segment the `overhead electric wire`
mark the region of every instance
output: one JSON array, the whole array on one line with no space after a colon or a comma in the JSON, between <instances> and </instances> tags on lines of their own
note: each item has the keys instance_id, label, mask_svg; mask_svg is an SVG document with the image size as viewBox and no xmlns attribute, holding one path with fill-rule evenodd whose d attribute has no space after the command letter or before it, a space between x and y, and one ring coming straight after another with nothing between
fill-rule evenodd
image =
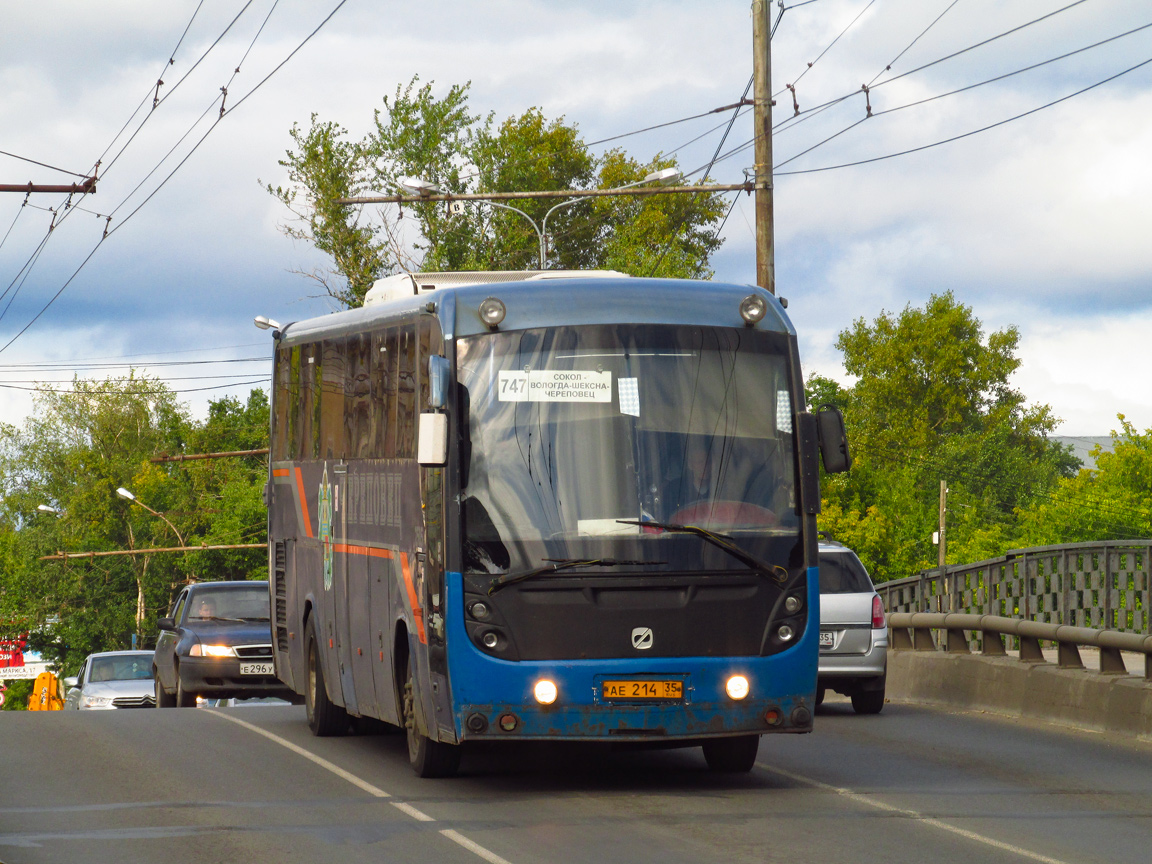
<instances>
[{"instance_id":1,"label":"overhead electric wire","mask_svg":"<svg viewBox=\"0 0 1152 864\"><path fill-rule=\"evenodd\" d=\"M69 370L83 370L113 368L143 368L198 365L211 365L231 363L271 362L271 357L232 358L212 360L163 361L151 363L63 363L56 364L50 363L28 364L24 363L6 364L0 364L0 373L18 371L31 371L35 369L42 369L49 371L62 369Z\"/></svg>"},{"instance_id":2,"label":"overhead electric wire","mask_svg":"<svg viewBox=\"0 0 1152 864\"><path fill-rule=\"evenodd\" d=\"M873 88L880 87L944 62L986 45L1055 16L1087 2L1087 0L1077 0L1065 6L1006 31L945 56L905 72L899 74L873 85Z\"/></svg>"},{"instance_id":3,"label":"overhead electric wire","mask_svg":"<svg viewBox=\"0 0 1152 864\"><path fill-rule=\"evenodd\" d=\"M194 388L151 390L132 390L130 395L160 395L199 392L264 383L271 379L267 377L252 380ZM33 392L50 392L55 394L68 395L91 393L91 390L74 390L56 389L49 387L23 386L0 383L0 389L6 389Z\"/></svg>"},{"instance_id":4,"label":"overhead electric wire","mask_svg":"<svg viewBox=\"0 0 1152 864\"><path fill-rule=\"evenodd\" d=\"M970 137L1029 116L1083 94L1152 63L1152 57L1107 78L1067 95L1030 110L974 130L928 144L881 156L823 167L780 172L778 176L786 176L815 173L869 164L930 149Z\"/></svg>"},{"instance_id":5,"label":"overhead electric wire","mask_svg":"<svg viewBox=\"0 0 1152 864\"><path fill-rule=\"evenodd\" d=\"M29 329L60 296L87 264L105 241L135 216L187 161L223 119L234 111L257 91L307 44L348 1L341 0L332 10L293 50L262 79L230 108L225 111L222 103L220 115L186 155L144 200L113 228L107 230L88 255L59 289L24 327L0 348L1 354ZM222 94L221 99L226 98L226 94Z\"/></svg>"},{"instance_id":6,"label":"overhead electric wire","mask_svg":"<svg viewBox=\"0 0 1152 864\"><path fill-rule=\"evenodd\" d=\"M942 19L960 0L953 0L945 9L890 62L867 83L869 87L886 71L890 71L892 66Z\"/></svg>"},{"instance_id":7,"label":"overhead electric wire","mask_svg":"<svg viewBox=\"0 0 1152 864\"><path fill-rule=\"evenodd\" d=\"M43 162L6 151L0 149L0 155L6 156L55 171L77 177L86 179L89 175L74 172L67 169L60 168Z\"/></svg>"},{"instance_id":8,"label":"overhead electric wire","mask_svg":"<svg viewBox=\"0 0 1152 864\"><path fill-rule=\"evenodd\" d=\"M804 70L789 85L773 94L773 97L781 95L792 87L802 79L807 73L838 42L859 19L877 0L870 0L867 4L837 36L832 41L817 57L814 61L808 62ZM1084 0L1079 0L1079 2L1084 2Z\"/></svg>"}]
</instances>

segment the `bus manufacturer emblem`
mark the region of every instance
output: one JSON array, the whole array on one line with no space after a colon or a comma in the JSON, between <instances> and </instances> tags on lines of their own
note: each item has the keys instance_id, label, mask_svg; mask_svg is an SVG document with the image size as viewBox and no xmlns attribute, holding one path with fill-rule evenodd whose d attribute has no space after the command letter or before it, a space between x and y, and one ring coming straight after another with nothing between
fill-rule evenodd
<instances>
[{"instance_id":1,"label":"bus manufacturer emblem","mask_svg":"<svg viewBox=\"0 0 1152 864\"><path fill-rule=\"evenodd\" d=\"M632 629L631 638L633 647L638 650L646 650L652 647L653 641L653 632L650 628L642 627Z\"/></svg>"}]
</instances>

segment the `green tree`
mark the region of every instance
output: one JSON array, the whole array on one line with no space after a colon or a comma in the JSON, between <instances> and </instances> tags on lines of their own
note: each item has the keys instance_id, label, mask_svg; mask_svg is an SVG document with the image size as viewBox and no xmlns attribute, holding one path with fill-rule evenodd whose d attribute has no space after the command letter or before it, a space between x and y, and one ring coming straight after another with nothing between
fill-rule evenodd
<instances>
[{"instance_id":1,"label":"green tree","mask_svg":"<svg viewBox=\"0 0 1152 864\"><path fill-rule=\"evenodd\" d=\"M130 647L133 635L144 645L155 637L154 618L168 609L175 589L191 579L266 577L266 554L261 550L218 553L165 553L51 561L39 560L58 551L107 551L221 543L264 542L266 518L260 494L267 472L262 458L151 463L155 455L267 447L268 403L263 393L255 390L245 405L230 397L211 404L207 420L196 423L161 381L134 375L102 381L76 379L70 391L39 390L32 413L20 427L0 426L0 627L30 632L31 646L70 675L89 652ZM161 517L117 495L118 487L125 487ZM57 515L38 510L41 503L56 509Z\"/></svg>"},{"instance_id":2,"label":"green tree","mask_svg":"<svg viewBox=\"0 0 1152 864\"><path fill-rule=\"evenodd\" d=\"M612 188L640 180L650 171L674 166L676 160L658 155L644 164L615 149L598 158L589 153L576 127L559 118L550 120L535 106L498 124L493 114L483 117L469 112L468 85L455 85L440 99L416 78L384 100L384 108L375 112L373 130L360 141L351 141L345 128L313 115L308 130L295 125L290 132L294 145L279 164L288 171L288 185L265 187L294 214L284 230L291 238L309 241L332 259L332 269L310 273L334 300L357 307L374 279L403 270L489 270L538 267L539 236L523 215L482 202L462 202L463 213L449 214L442 203L415 204L399 209L371 211L334 205L331 201L371 190L395 192L402 177L419 177L450 193ZM548 220L549 264L565 269L613 268L635 275L708 278L708 258L720 244L716 229L723 212L721 197L703 192L695 195L576 200L554 210ZM518 200L513 204L540 227L557 200ZM410 224L417 235L408 240L405 233Z\"/></svg>"},{"instance_id":3,"label":"green tree","mask_svg":"<svg viewBox=\"0 0 1152 864\"><path fill-rule=\"evenodd\" d=\"M1112 432L1113 448L1110 453L1097 447L1092 454L1096 468L1080 470L1076 476L1061 479L1050 495L1020 513L1023 545L1043 545L1067 542L1083 542L1107 539L1152 539L1152 427L1141 433L1120 414L1121 430Z\"/></svg>"},{"instance_id":4,"label":"green tree","mask_svg":"<svg viewBox=\"0 0 1152 864\"><path fill-rule=\"evenodd\" d=\"M845 412L855 464L849 474L824 479L824 495L828 511L820 521L836 534L862 545L857 550L879 579L903 577L937 563L931 536L938 524L939 481L945 480L949 488L948 562L974 560L999 554L1019 536L1018 511L1049 495L1061 477L1071 476L1077 463L1069 450L1048 439L1057 422L1048 406L1030 404L1008 381L1020 362L1016 356L1019 335L1013 326L987 335L972 311L948 292L930 297L923 309L908 306L897 316L884 312L872 323L860 319L840 334L836 346L843 351L845 368L857 381L848 388L816 375L808 383L810 401L839 405Z\"/></svg>"}]
</instances>

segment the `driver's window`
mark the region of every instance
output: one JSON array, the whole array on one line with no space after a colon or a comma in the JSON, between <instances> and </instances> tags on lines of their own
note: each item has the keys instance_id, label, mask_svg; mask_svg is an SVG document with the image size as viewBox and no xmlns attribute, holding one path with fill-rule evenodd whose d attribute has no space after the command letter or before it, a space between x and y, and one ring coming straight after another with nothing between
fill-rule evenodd
<instances>
[{"instance_id":1,"label":"driver's window","mask_svg":"<svg viewBox=\"0 0 1152 864\"><path fill-rule=\"evenodd\" d=\"M181 618L186 604L187 596L187 592L182 592L175 605L171 617L178 626L181 622Z\"/></svg>"}]
</instances>

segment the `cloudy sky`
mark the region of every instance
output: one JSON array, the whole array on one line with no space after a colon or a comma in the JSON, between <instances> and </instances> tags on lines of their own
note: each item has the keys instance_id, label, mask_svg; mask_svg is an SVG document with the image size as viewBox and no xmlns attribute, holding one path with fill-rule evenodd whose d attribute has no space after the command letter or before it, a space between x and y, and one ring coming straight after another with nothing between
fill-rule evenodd
<instances>
[{"instance_id":1,"label":"cloudy sky","mask_svg":"<svg viewBox=\"0 0 1152 864\"><path fill-rule=\"evenodd\" d=\"M260 186L285 179L277 161L289 145L288 129L317 113L363 135L384 96L416 74L442 91L470 80L472 108L506 117L533 105L576 124L589 142L694 115L740 100L752 69L750 0L471 0L426 0L414 3L349 0L308 40L340 0L104 0L0 0L0 183L69 183L101 160L99 191L66 209L64 195L0 195L0 351L0 418L14 423L30 409L29 382L119 371L99 364L135 363L169 380L196 411L220 393L242 394L268 372L268 362L188 363L268 357L269 338L250 324L256 313L290 321L330 310L312 283L296 274L324 261L277 230L288 215ZM1107 434L1121 412L1144 430L1152 421L1152 6L1124 0L787 0L774 40L777 284L799 331L805 370L844 377L834 338L854 320L923 303L931 293L951 289L992 330L1015 324L1021 333L1018 384L1031 401L1051 404L1067 435ZM704 167L716 152L731 114L724 112L614 141L642 159L672 151L686 171ZM751 207L742 199L724 226L725 244L713 260L718 279L744 283L756 278ZM750 115L734 121L710 175L715 182L739 182L752 161Z\"/></svg>"}]
</instances>

